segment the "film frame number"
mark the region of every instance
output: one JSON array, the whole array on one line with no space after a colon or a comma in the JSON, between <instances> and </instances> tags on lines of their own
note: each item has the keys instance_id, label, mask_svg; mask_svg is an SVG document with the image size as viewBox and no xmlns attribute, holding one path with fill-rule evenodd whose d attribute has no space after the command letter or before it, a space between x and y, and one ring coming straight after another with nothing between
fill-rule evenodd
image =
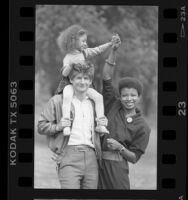
<instances>
[{"instance_id":1,"label":"film frame number","mask_svg":"<svg viewBox=\"0 0 188 200\"><path fill-rule=\"evenodd\" d=\"M185 101L181 101L179 102L178 103L178 115L181 116L186 116L186 102Z\"/></svg>"}]
</instances>

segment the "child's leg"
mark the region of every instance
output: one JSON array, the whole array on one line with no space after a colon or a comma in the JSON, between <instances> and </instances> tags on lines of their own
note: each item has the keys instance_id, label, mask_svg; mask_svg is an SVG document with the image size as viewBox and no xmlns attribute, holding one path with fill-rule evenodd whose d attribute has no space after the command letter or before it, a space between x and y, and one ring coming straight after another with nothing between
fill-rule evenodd
<instances>
[{"instance_id":1,"label":"child's leg","mask_svg":"<svg viewBox=\"0 0 188 200\"><path fill-rule=\"evenodd\" d=\"M87 93L89 97L93 100L94 100L95 104L96 115L98 119L99 118L104 117L104 107L103 100L103 96L94 89L92 88L88 88L88 89Z\"/></svg>"},{"instance_id":2,"label":"child's leg","mask_svg":"<svg viewBox=\"0 0 188 200\"><path fill-rule=\"evenodd\" d=\"M72 85L69 85L65 86L65 87L63 91L63 103L62 108L63 118L65 118L70 119L71 103L71 101L73 97L73 93L74 93ZM70 127L65 127L64 130L64 135L67 136L65 135L70 135Z\"/></svg>"},{"instance_id":3,"label":"child's leg","mask_svg":"<svg viewBox=\"0 0 188 200\"><path fill-rule=\"evenodd\" d=\"M95 90L93 88L89 88L87 93L89 97L93 100L94 100L95 104L96 115L98 119L101 118L105 117L104 116L104 109L103 96ZM104 133L109 133L109 131L105 128L107 127L102 126L98 126L97 124L96 131Z\"/></svg>"}]
</instances>

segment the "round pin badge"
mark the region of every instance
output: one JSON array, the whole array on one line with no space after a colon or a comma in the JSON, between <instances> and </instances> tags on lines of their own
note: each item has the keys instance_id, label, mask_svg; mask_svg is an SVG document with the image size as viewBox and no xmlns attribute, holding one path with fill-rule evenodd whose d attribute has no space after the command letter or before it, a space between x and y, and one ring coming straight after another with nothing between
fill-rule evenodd
<instances>
[{"instance_id":1,"label":"round pin badge","mask_svg":"<svg viewBox=\"0 0 188 200\"><path fill-rule=\"evenodd\" d=\"M127 120L128 123L131 123L133 121L132 117L128 117Z\"/></svg>"}]
</instances>

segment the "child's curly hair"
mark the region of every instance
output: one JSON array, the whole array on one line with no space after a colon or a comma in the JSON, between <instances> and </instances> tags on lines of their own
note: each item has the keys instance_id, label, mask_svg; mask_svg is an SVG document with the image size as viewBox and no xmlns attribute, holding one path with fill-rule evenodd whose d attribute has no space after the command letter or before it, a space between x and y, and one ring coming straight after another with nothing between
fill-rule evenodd
<instances>
[{"instance_id":1,"label":"child's curly hair","mask_svg":"<svg viewBox=\"0 0 188 200\"><path fill-rule=\"evenodd\" d=\"M76 39L85 34L87 34L87 31L81 26L76 24L74 25L73 25L64 30L65 31L60 32L58 39L57 37L57 42L58 46L60 49L62 53L67 53L75 49L76 47Z\"/></svg>"}]
</instances>

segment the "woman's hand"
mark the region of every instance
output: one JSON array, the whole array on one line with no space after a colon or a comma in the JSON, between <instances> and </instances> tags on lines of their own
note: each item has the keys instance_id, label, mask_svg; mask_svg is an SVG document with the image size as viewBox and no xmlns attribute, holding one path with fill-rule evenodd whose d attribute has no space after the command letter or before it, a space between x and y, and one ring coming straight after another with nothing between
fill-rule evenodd
<instances>
[{"instance_id":1,"label":"woman's hand","mask_svg":"<svg viewBox=\"0 0 188 200\"><path fill-rule=\"evenodd\" d=\"M107 144L108 148L110 148L112 150L119 150L117 151L121 150L122 146L123 145L119 143L119 142L112 138L108 138L107 140Z\"/></svg>"},{"instance_id":2,"label":"woman's hand","mask_svg":"<svg viewBox=\"0 0 188 200\"><path fill-rule=\"evenodd\" d=\"M113 50L117 50L121 44L121 42L120 38L118 34L115 34L112 38L112 48Z\"/></svg>"}]
</instances>

